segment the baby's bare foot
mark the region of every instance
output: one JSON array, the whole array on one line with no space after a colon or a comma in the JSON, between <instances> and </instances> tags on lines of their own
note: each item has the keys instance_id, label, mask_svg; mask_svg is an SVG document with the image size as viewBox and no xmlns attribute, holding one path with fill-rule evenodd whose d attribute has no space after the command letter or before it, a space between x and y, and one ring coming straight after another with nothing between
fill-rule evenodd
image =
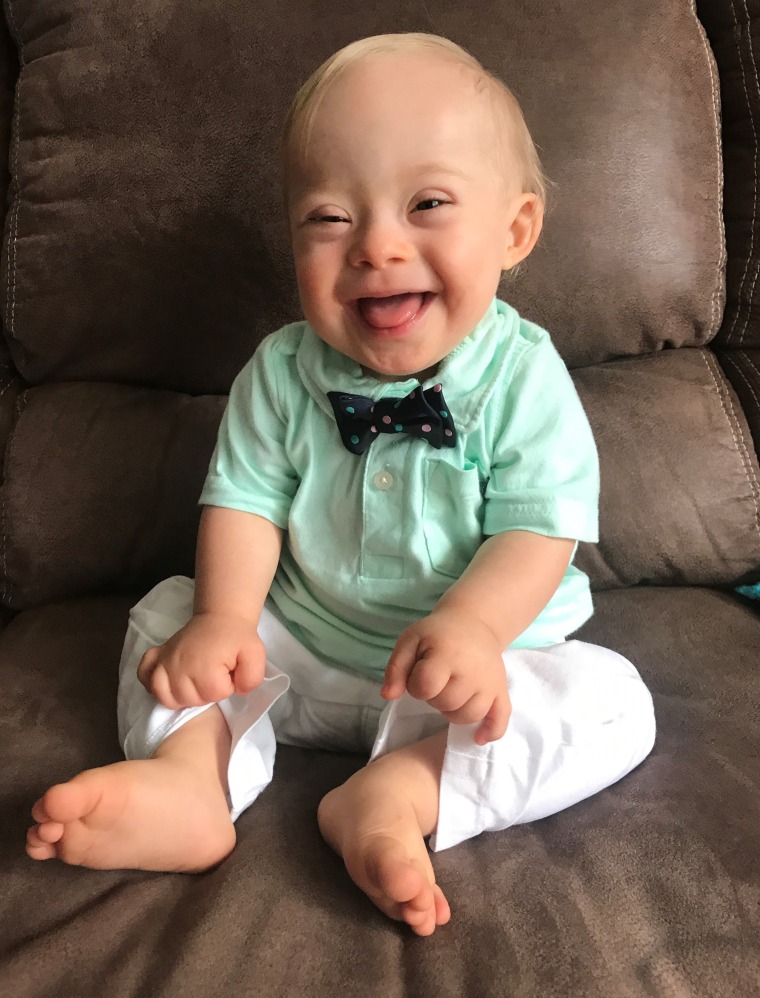
<instances>
[{"instance_id":1,"label":"baby's bare foot","mask_svg":"<svg viewBox=\"0 0 760 998\"><path fill-rule=\"evenodd\" d=\"M217 782L200 780L198 771L174 758L158 757L147 760L123 762L83 772L67 783L51 787L32 809L32 817L39 823L28 830L26 851L31 858L41 860L57 858L67 863L101 869L137 869L163 871L200 871L214 865L231 852L235 842L235 834L224 793Z\"/></svg>"},{"instance_id":2,"label":"baby's bare foot","mask_svg":"<svg viewBox=\"0 0 760 998\"><path fill-rule=\"evenodd\" d=\"M319 804L318 817L320 829L327 843L343 857L349 875L380 909L391 918L407 922L415 933L422 936L431 935L437 926L450 921L450 907L437 884L414 806L402 793L394 793L382 768L374 763L358 772L343 785L328 793Z\"/></svg>"}]
</instances>

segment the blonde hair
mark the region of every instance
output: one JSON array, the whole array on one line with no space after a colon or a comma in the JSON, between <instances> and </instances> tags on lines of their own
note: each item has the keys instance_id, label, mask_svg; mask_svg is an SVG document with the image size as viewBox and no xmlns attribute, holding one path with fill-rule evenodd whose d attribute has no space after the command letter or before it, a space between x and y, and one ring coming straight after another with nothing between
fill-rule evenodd
<instances>
[{"instance_id":1,"label":"blonde hair","mask_svg":"<svg viewBox=\"0 0 760 998\"><path fill-rule=\"evenodd\" d=\"M537 194L542 207L546 206L548 182L544 174L537 151L518 102L511 91L498 77L486 70L474 56L445 37L432 34L410 32L406 33L376 35L360 39L342 48L320 65L297 92L286 116L281 139L282 176L286 186L288 166L295 145L300 156L305 155L317 111L329 88L348 68L366 56L382 53L428 50L444 56L471 70L476 76L478 92L487 91L491 99L492 109L504 141L507 162L517 163L523 192Z\"/></svg>"}]
</instances>

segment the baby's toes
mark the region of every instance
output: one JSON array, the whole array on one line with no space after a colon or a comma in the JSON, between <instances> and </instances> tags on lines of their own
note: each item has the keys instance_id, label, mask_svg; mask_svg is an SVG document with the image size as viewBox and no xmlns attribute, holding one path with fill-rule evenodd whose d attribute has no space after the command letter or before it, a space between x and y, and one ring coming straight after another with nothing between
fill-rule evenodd
<instances>
[{"instance_id":1,"label":"baby's toes","mask_svg":"<svg viewBox=\"0 0 760 998\"><path fill-rule=\"evenodd\" d=\"M422 936L430 936L436 929L436 917L432 894L427 893L427 902L418 897L400 906L401 918L408 924L415 934Z\"/></svg>"},{"instance_id":2,"label":"baby's toes","mask_svg":"<svg viewBox=\"0 0 760 998\"><path fill-rule=\"evenodd\" d=\"M435 921L436 925L442 925L448 923L451 917L451 910L447 899L438 885L434 883L433 890L435 917Z\"/></svg>"},{"instance_id":3,"label":"baby's toes","mask_svg":"<svg viewBox=\"0 0 760 998\"><path fill-rule=\"evenodd\" d=\"M29 831L35 831L37 836L41 842L50 844L58 842L62 837L66 826L60 822L51 820L40 823Z\"/></svg>"},{"instance_id":4,"label":"baby's toes","mask_svg":"<svg viewBox=\"0 0 760 998\"><path fill-rule=\"evenodd\" d=\"M32 859L41 860L55 858L57 854L54 842L58 842L63 833L63 825L55 822L49 822L42 825L37 825L30 828L27 833L26 842L26 852Z\"/></svg>"},{"instance_id":5,"label":"baby's toes","mask_svg":"<svg viewBox=\"0 0 760 998\"><path fill-rule=\"evenodd\" d=\"M416 934L423 936L431 935L437 926L445 924L450 920L451 912L447 901L439 886L435 883L422 889L416 897L400 906L402 919L407 922Z\"/></svg>"},{"instance_id":6,"label":"baby's toes","mask_svg":"<svg viewBox=\"0 0 760 998\"><path fill-rule=\"evenodd\" d=\"M31 811L31 815L35 822L42 823L51 820L46 804L47 792L33 804Z\"/></svg>"}]
</instances>

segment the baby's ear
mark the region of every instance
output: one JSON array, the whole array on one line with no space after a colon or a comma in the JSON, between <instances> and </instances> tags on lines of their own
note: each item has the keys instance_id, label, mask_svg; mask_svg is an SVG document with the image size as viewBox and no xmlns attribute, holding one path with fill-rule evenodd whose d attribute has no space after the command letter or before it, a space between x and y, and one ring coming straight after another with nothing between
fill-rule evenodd
<instances>
[{"instance_id":1,"label":"baby's ear","mask_svg":"<svg viewBox=\"0 0 760 998\"><path fill-rule=\"evenodd\" d=\"M510 206L508 230L502 269L509 270L529 255L538 240L543 224L544 208L541 199L535 193L526 193L519 196Z\"/></svg>"}]
</instances>

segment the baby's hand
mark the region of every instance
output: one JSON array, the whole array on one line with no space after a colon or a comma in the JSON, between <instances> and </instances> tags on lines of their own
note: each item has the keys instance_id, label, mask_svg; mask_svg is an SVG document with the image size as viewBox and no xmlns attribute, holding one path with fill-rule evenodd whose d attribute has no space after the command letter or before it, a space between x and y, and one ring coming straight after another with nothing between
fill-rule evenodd
<instances>
[{"instance_id":1,"label":"baby's hand","mask_svg":"<svg viewBox=\"0 0 760 998\"><path fill-rule=\"evenodd\" d=\"M501 738L506 731L511 711L501 647L492 631L476 617L463 611L447 608L438 610L407 628L400 636L389 660L381 693L387 699L396 699L406 690L416 699L425 700L451 722L459 724L482 722L475 733L475 742L481 745Z\"/></svg>"},{"instance_id":2,"label":"baby's hand","mask_svg":"<svg viewBox=\"0 0 760 998\"><path fill-rule=\"evenodd\" d=\"M204 705L225 699L234 693L245 694L259 686L265 673L266 655L255 623L241 617L217 613L202 613L195 616L163 645L149 649L142 657L137 672L139 680L163 706L172 709Z\"/></svg>"}]
</instances>

